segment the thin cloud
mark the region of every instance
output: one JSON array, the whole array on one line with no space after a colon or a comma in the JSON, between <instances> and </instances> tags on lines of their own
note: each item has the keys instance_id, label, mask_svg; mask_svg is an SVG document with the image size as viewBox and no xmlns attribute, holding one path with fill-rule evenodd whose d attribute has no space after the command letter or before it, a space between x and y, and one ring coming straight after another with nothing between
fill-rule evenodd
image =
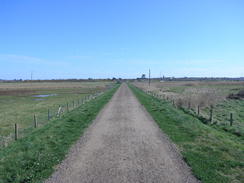
<instances>
[{"instance_id":1,"label":"thin cloud","mask_svg":"<svg viewBox=\"0 0 244 183\"><path fill-rule=\"evenodd\" d=\"M60 64L64 65L68 63L69 62L57 61L52 61L40 58L29 56L20 55L10 54L0 54L0 62L3 63L3 62L12 63L29 64L36 64L53 65L58 65L56 64L60 65Z\"/></svg>"}]
</instances>

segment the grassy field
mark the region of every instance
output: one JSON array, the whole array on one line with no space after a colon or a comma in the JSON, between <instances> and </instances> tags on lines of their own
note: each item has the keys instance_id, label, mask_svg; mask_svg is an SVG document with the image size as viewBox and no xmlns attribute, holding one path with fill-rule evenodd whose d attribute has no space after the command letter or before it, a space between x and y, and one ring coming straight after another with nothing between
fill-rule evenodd
<instances>
[{"instance_id":1,"label":"grassy field","mask_svg":"<svg viewBox=\"0 0 244 183\"><path fill-rule=\"evenodd\" d=\"M68 113L67 113L60 119L53 120L42 127L38 128L31 132L25 137L11 144L7 147L0 150L0 183L38 183L49 177L55 169L55 165L59 164L63 159L71 146L82 134L96 116L100 110L110 99L112 97L118 86L115 88L111 89L103 94Z\"/></svg>"},{"instance_id":2,"label":"grassy field","mask_svg":"<svg viewBox=\"0 0 244 183\"><path fill-rule=\"evenodd\" d=\"M178 147L185 160L191 167L193 172L198 179L205 183L222 182L220 183L230 182L241 183L244 179L243 173L244 171L244 144L242 139L230 133L226 133L225 131L214 128L201 122L198 118L186 113L182 110L177 109L169 102L165 100L162 100L147 94L141 90L138 89L133 86L130 86L133 91L139 100L145 107L152 116L159 126L170 138Z\"/></svg>"},{"instance_id":3,"label":"grassy field","mask_svg":"<svg viewBox=\"0 0 244 183\"><path fill-rule=\"evenodd\" d=\"M26 129L33 127L33 118L34 114L36 115L39 127L40 126L47 123L47 118L48 108L50 111L50 115L55 116L58 111L59 105L63 106L63 110L67 110L67 102L69 106L69 110L73 108L73 100L77 107L78 100L86 96L97 92L101 92L106 90L110 85L111 87L112 82L31 82L26 83L22 82L18 83L0 83L0 112L0 142L3 138L5 141L13 139L14 123L18 123L20 131L20 136L24 134ZM39 95L45 95L43 96L37 96ZM51 96L44 96L49 95Z\"/></svg>"},{"instance_id":4,"label":"grassy field","mask_svg":"<svg viewBox=\"0 0 244 183\"><path fill-rule=\"evenodd\" d=\"M145 91L150 91L159 95L161 95L171 101L174 101L175 104L185 109L190 111L192 113L196 113L199 105L200 112L200 116L208 120L210 113L210 106L213 106L213 118L212 123L216 128L220 128L226 131L244 137L244 99L231 99L227 97L231 94L235 94L239 92L244 89L244 82L238 81L167 81L161 82L157 81L153 81L149 89L147 82L135 82L134 84ZM230 126L230 113L234 114L233 115L233 126Z\"/></svg>"}]
</instances>

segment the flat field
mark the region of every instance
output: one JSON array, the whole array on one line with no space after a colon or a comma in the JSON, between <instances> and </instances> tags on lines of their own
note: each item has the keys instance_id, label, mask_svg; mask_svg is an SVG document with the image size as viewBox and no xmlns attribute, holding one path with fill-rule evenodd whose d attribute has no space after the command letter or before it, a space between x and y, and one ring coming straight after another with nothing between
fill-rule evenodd
<instances>
[{"instance_id":1,"label":"flat field","mask_svg":"<svg viewBox=\"0 0 244 183\"><path fill-rule=\"evenodd\" d=\"M201 182L208 183L213 183L217 182L226 183L242 183L244 179L243 175L244 167L244 144L243 138L237 136L218 128L214 125L209 125L205 124L194 115L178 108L173 105L171 101L168 101L155 97L140 90L131 85L131 88L141 103L152 116L158 125L169 137L177 146L187 164L191 167L194 174Z\"/></svg>"},{"instance_id":2,"label":"flat field","mask_svg":"<svg viewBox=\"0 0 244 183\"><path fill-rule=\"evenodd\" d=\"M101 92L105 90L113 84L112 82L75 82L66 81L62 82L32 82L0 83L0 136L0 140L7 137L12 138L14 130L14 124L17 123L20 129L28 129L33 126L33 119L35 114L39 125L47 124L47 120L48 108L50 111L50 116L53 116L57 114L59 106L63 106L63 110L67 109L67 102L69 106L69 110L73 108L73 104L78 105L82 98L88 95L93 94L97 92Z\"/></svg>"},{"instance_id":3,"label":"flat field","mask_svg":"<svg viewBox=\"0 0 244 183\"><path fill-rule=\"evenodd\" d=\"M153 81L149 88L147 80L143 82L134 82L134 86L135 85L145 91L150 91L171 101L175 103L179 107L183 108L194 114L197 114L198 108L200 113L199 116L205 119L209 119L210 115L210 109L213 105L213 119L211 123L212 126L243 137L244 135L244 98L242 97L234 99L230 97L229 98L230 94L237 95L240 91L244 91L244 81L160 81ZM233 124L234 125L230 126L230 116L231 112L233 116Z\"/></svg>"}]
</instances>

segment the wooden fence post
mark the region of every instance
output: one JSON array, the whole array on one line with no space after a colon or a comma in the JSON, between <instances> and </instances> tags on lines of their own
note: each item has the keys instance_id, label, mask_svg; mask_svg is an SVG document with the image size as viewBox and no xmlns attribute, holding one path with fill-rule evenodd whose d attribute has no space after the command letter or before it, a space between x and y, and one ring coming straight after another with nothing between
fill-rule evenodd
<instances>
[{"instance_id":1,"label":"wooden fence post","mask_svg":"<svg viewBox=\"0 0 244 183\"><path fill-rule=\"evenodd\" d=\"M37 128L38 127L36 115L34 113L34 128Z\"/></svg>"},{"instance_id":2,"label":"wooden fence post","mask_svg":"<svg viewBox=\"0 0 244 183\"><path fill-rule=\"evenodd\" d=\"M73 99L73 109L75 107L75 103Z\"/></svg>"},{"instance_id":3,"label":"wooden fence post","mask_svg":"<svg viewBox=\"0 0 244 183\"><path fill-rule=\"evenodd\" d=\"M57 113L57 117L60 117L62 112L62 109L61 105L59 105Z\"/></svg>"},{"instance_id":4,"label":"wooden fence post","mask_svg":"<svg viewBox=\"0 0 244 183\"><path fill-rule=\"evenodd\" d=\"M50 110L48 108L48 122L50 119Z\"/></svg>"},{"instance_id":5,"label":"wooden fence post","mask_svg":"<svg viewBox=\"0 0 244 183\"><path fill-rule=\"evenodd\" d=\"M209 117L210 124L212 122L213 118L213 105L211 105L210 108L210 119Z\"/></svg>"},{"instance_id":6,"label":"wooden fence post","mask_svg":"<svg viewBox=\"0 0 244 183\"><path fill-rule=\"evenodd\" d=\"M200 111L200 106L198 104L197 109L197 114L199 117Z\"/></svg>"},{"instance_id":7,"label":"wooden fence post","mask_svg":"<svg viewBox=\"0 0 244 183\"><path fill-rule=\"evenodd\" d=\"M66 105L67 111L68 112L69 112L69 108L68 101Z\"/></svg>"},{"instance_id":8,"label":"wooden fence post","mask_svg":"<svg viewBox=\"0 0 244 183\"><path fill-rule=\"evenodd\" d=\"M15 140L19 139L18 138L18 126L16 122L15 124Z\"/></svg>"},{"instance_id":9,"label":"wooden fence post","mask_svg":"<svg viewBox=\"0 0 244 183\"><path fill-rule=\"evenodd\" d=\"M230 113L230 126L234 125L233 124L233 113Z\"/></svg>"}]
</instances>

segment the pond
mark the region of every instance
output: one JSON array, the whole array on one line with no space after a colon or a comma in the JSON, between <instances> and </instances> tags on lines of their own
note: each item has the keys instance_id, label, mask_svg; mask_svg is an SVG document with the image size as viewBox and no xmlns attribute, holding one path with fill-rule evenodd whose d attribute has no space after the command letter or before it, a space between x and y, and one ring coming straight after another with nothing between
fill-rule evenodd
<instances>
[{"instance_id":1,"label":"pond","mask_svg":"<svg viewBox=\"0 0 244 183\"><path fill-rule=\"evenodd\" d=\"M57 94L43 94L39 95L33 95L33 97L40 98L50 97L53 96L57 96Z\"/></svg>"}]
</instances>

